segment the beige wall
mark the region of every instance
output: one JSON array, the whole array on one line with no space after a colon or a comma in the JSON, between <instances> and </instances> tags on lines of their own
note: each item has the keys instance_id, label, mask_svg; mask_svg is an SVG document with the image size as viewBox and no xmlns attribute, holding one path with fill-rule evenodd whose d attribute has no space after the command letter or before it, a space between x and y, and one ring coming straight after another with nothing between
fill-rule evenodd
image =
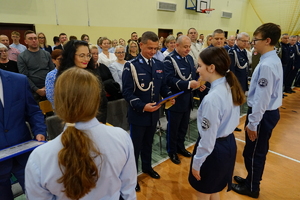
<instances>
[{"instance_id":1,"label":"beige wall","mask_svg":"<svg viewBox=\"0 0 300 200\"><path fill-rule=\"evenodd\" d=\"M158 28L173 29L175 33L179 31L186 33L187 29L191 27L195 27L199 33L207 34L218 28L228 31L228 35L235 34L236 30L253 32L254 27L260 25L260 20L252 20L251 16L255 14L253 10L249 9L249 0L212 0L211 7L217 9L208 15L185 9L185 0L160 0L166 2L177 3L177 12L158 11L156 8L157 1L153 0L29 0L0 0L0 16L1 22L12 23L32 23L36 25L36 31L45 33L48 39L48 43L52 44L51 40L54 35L64 32L69 36L74 35L80 38L81 34L85 33L89 35L92 43L96 43L98 36L107 36L111 39L123 37L125 40L129 39L131 32L136 31L140 35L145 31L149 30L157 32ZM221 11L233 12L233 17L230 19L221 18Z\"/></svg>"}]
</instances>

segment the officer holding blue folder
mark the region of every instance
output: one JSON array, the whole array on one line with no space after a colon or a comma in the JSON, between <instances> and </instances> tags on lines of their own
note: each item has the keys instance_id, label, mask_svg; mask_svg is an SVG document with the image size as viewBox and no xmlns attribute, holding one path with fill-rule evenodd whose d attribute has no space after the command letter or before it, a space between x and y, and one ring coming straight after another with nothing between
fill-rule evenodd
<instances>
[{"instance_id":1,"label":"officer holding blue folder","mask_svg":"<svg viewBox=\"0 0 300 200\"><path fill-rule=\"evenodd\" d=\"M129 104L128 113L128 119L130 126L130 133L133 144L137 168L138 168L138 162L139 156L141 153L142 167L142 171L152 177L152 178L159 179L160 175L152 169L151 163L152 147L153 139L159 117L159 109L161 105L156 103L159 101L159 94L163 97L167 97L172 95L165 82L164 68L164 64L160 61L154 58L153 57L158 48L158 37L154 32L147 31L142 36L141 43L140 41L141 54L134 59L125 64L122 76L123 96ZM140 187L137 182L136 191L140 191ZM172 100L173 104L176 101Z\"/></svg>"}]
</instances>

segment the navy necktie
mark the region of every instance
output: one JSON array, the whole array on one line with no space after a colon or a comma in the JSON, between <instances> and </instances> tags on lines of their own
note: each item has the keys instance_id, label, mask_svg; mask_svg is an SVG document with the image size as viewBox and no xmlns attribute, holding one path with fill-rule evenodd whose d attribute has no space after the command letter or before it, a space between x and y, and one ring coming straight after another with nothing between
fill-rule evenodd
<instances>
[{"instance_id":1,"label":"navy necktie","mask_svg":"<svg viewBox=\"0 0 300 200\"><path fill-rule=\"evenodd\" d=\"M1 98L0 100L0 122L2 122L3 124L4 120L4 109Z\"/></svg>"},{"instance_id":2,"label":"navy necktie","mask_svg":"<svg viewBox=\"0 0 300 200\"><path fill-rule=\"evenodd\" d=\"M151 59L148 60L148 65L151 67L152 66Z\"/></svg>"}]
</instances>

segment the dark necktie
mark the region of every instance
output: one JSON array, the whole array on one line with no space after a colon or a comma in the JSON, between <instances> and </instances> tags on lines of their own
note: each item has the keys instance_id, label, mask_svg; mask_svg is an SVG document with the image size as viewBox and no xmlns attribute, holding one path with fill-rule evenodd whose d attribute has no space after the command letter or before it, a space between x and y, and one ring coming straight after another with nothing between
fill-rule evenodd
<instances>
[{"instance_id":1,"label":"dark necktie","mask_svg":"<svg viewBox=\"0 0 300 200\"><path fill-rule=\"evenodd\" d=\"M148 64L151 68L152 66L151 59L148 60Z\"/></svg>"},{"instance_id":2,"label":"dark necktie","mask_svg":"<svg viewBox=\"0 0 300 200\"><path fill-rule=\"evenodd\" d=\"M4 109L1 98L0 100L0 122L2 122L3 124L4 120Z\"/></svg>"}]
</instances>

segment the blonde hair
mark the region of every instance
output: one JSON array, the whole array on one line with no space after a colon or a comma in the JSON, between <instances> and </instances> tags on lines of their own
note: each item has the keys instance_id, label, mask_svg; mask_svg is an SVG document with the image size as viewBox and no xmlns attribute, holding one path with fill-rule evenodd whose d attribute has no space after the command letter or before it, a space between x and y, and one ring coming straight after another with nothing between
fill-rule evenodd
<instances>
[{"instance_id":1,"label":"blonde hair","mask_svg":"<svg viewBox=\"0 0 300 200\"><path fill-rule=\"evenodd\" d=\"M38 34L37 32L37 36L38 38L40 34L43 34L44 38L44 45L46 48L47 46L48 48L47 41L45 34L43 32L39 32Z\"/></svg>"},{"instance_id":2,"label":"blonde hair","mask_svg":"<svg viewBox=\"0 0 300 200\"><path fill-rule=\"evenodd\" d=\"M136 54L139 54L139 47L137 43L138 42L133 41L130 41L129 44L128 50L130 54L130 51L131 53L130 48L131 44L135 44L137 46L136 51L137 51Z\"/></svg>"},{"instance_id":3,"label":"blonde hair","mask_svg":"<svg viewBox=\"0 0 300 200\"><path fill-rule=\"evenodd\" d=\"M62 175L56 182L64 184L64 192L69 199L79 199L81 198L91 191L92 188L96 187L96 183L99 178L99 172L98 167L94 161L95 158L101 155L98 149L86 133L73 126L67 126L66 130L62 133L61 140L63 147L58 154L58 162ZM98 110L100 99L100 90L98 78L86 70L76 67L72 67L61 74L57 79L55 86L54 94L55 110L57 114L63 121L68 123L83 122L93 119L96 115Z\"/></svg>"}]
</instances>

